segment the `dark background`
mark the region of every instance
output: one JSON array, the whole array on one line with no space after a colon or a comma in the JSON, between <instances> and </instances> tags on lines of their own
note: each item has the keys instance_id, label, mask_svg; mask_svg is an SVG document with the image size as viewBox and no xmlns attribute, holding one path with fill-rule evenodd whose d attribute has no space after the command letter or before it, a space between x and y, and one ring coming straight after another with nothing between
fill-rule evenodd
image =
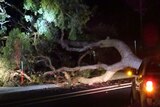
<instances>
[{"instance_id":1,"label":"dark background","mask_svg":"<svg viewBox=\"0 0 160 107\"><path fill-rule=\"evenodd\" d=\"M94 15L93 19L91 21L93 26L95 25L93 24L101 23L101 22L106 25L113 25L116 31L117 35L111 36L111 38L116 38L121 40L128 44L133 51L134 49L134 41L136 41L137 49L137 56L142 57L158 54L159 54L160 46L160 32L159 34L160 28L160 1L158 0L87 0L87 4L88 4L93 7L96 5L97 6L97 10L93 13ZM97 36L102 39L106 38L107 34L107 30L102 30L104 35L102 36Z\"/></svg>"}]
</instances>

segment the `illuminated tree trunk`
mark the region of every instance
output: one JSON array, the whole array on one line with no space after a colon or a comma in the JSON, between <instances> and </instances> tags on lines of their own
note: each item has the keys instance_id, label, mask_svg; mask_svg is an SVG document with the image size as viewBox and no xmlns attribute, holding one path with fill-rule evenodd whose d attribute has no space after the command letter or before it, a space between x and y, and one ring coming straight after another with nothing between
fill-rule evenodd
<instances>
[{"instance_id":1,"label":"illuminated tree trunk","mask_svg":"<svg viewBox=\"0 0 160 107\"><path fill-rule=\"evenodd\" d=\"M16 68L17 70L20 66L21 54L21 47L22 49L21 45L22 47L20 40L18 39L16 39L14 43L14 55L13 55L15 63L16 63Z\"/></svg>"},{"instance_id":2,"label":"illuminated tree trunk","mask_svg":"<svg viewBox=\"0 0 160 107\"><path fill-rule=\"evenodd\" d=\"M96 47L102 48L115 47L113 48L117 49L121 56L121 60L118 62L112 65L102 64L91 65L78 67L72 68L70 68L64 67L56 70L56 72L58 72L69 71L67 72L80 71L78 72L88 69L96 69L103 68L107 71L103 75L91 78L77 77L76 80L77 82L85 84L89 84L90 85L94 83L99 83L108 81L117 71L122 69L126 67L130 67L133 68L138 69L141 63L141 59L140 59L134 55L128 46L123 42L119 40L113 39L105 39L107 40L102 40L98 42L89 44L84 46L83 48L72 48L68 47L67 43L63 43L62 47L69 51L76 51L80 52L85 51L91 48Z\"/></svg>"}]
</instances>

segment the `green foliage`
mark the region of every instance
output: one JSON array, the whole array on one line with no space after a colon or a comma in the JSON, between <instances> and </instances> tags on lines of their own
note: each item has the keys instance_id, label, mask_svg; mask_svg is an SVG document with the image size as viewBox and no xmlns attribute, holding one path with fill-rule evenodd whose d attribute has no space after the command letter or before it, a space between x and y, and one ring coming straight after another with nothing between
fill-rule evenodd
<instances>
[{"instance_id":1,"label":"green foliage","mask_svg":"<svg viewBox=\"0 0 160 107\"><path fill-rule=\"evenodd\" d=\"M91 75L90 76L91 70L85 70L79 74L82 75L80 76L87 78L89 78Z\"/></svg>"},{"instance_id":2,"label":"green foliage","mask_svg":"<svg viewBox=\"0 0 160 107\"><path fill-rule=\"evenodd\" d=\"M44 19L48 21L49 23L54 22L55 26L60 26L60 22L59 24L58 21L59 19L56 18L60 17L58 18L64 17L60 15L64 15L60 13L60 9L59 5L58 5L56 0L41 0L41 8L39 9L39 13L42 14L43 18Z\"/></svg>"},{"instance_id":3,"label":"green foliage","mask_svg":"<svg viewBox=\"0 0 160 107\"><path fill-rule=\"evenodd\" d=\"M80 75L83 77L88 78L93 78L94 77L103 75L106 71L104 69L100 68L95 70L91 70L87 69L89 70L85 70L81 72L79 72L81 73L77 75Z\"/></svg>"},{"instance_id":4,"label":"green foliage","mask_svg":"<svg viewBox=\"0 0 160 107\"><path fill-rule=\"evenodd\" d=\"M16 58L20 61L23 60L24 64L32 62L34 63L34 55L36 56L38 54L36 47L37 46L40 53L40 54L46 53L45 54L45 55L54 50L52 50L55 46L54 44L55 38L60 38L60 35L64 30L66 38L70 39L71 40L75 40L81 38L83 34L83 30L82 30L89 19L90 13L87 6L83 4L82 0L24 0L23 10L24 9L25 10L24 15L19 19L23 19L17 24L16 23L16 28L14 28L9 32L5 46L2 50L3 56L6 60L6 62L15 62ZM8 29L1 23L6 23L8 17L10 16L6 14L5 8L0 7L0 22L1 24L0 35L2 34L1 31L5 32ZM17 51L19 55L18 59L16 55ZM20 45L16 47L19 49L16 49L15 45ZM25 19L25 22L21 22L24 21ZM14 64L12 63L13 64L8 64L10 65ZM23 24L25 23L26 25ZM27 30L30 29L32 30Z\"/></svg>"},{"instance_id":5,"label":"green foliage","mask_svg":"<svg viewBox=\"0 0 160 107\"><path fill-rule=\"evenodd\" d=\"M31 47L30 40L30 39L28 35L27 35L23 32L21 32L21 30L17 28L14 28L9 34L8 39L7 37L6 45L3 49L3 57L9 60L9 61L13 61L14 62L13 60L16 60L12 57L14 57L13 54L14 54L16 50L15 49L15 44L17 41L15 40L19 40L20 42L21 47L20 45L21 50L20 51L22 52L20 52L23 56L27 53L31 51L30 45Z\"/></svg>"},{"instance_id":6,"label":"green foliage","mask_svg":"<svg viewBox=\"0 0 160 107\"><path fill-rule=\"evenodd\" d=\"M28 22L33 23L33 25L36 29L40 35L51 36L49 35L55 36L52 31L52 28L58 28L62 30L64 30L68 32L68 39L75 40L79 38L82 34L82 30L89 19L90 12L89 11L87 6L83 4L84 3L80 0L26 0L24 4L24 9L32 11L34 14L25 16L25 20ZM34 24L33 22L34 19Z\"/></svg>"},{"instance_id":7,"label":"green foliage","mask_svg":"<svg viewBox=\"0 0 160 107\"><path fill-rule=\"evenodd\" d=\"M37 0L24 0L24 9L27 10L36 11L38 9L38 5L36 4L39 2L34 2Z\"/></svg>"}]
</instances>

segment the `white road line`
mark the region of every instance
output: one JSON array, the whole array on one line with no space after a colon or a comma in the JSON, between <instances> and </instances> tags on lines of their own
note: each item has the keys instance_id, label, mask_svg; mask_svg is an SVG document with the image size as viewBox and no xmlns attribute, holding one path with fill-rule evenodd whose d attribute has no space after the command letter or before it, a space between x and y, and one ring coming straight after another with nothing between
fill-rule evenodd
<instances>
[{"instance_id":1,"label":"white road line","mask_svg":"<svg viewBox=\"0 0 160 107\"><path fill-rule=\"evenodd\" d=\"M28 104L26 105L33 104L34 104L46 102L59 100L69 98L81 96L93 94L104 92L107 92L121 89L126 88L127 88L131 87L131 83L125 83L125 84L110 86L98 88L93 89L85 90L74 92L62 94L49 96L44 97L40 98L37 98L29 99L21 101L13 102L13 103L11 102L10 104L14 104L21 103L23 104L25 102L29 102L25 104ZM31 103L32 102L34 103Z\"/></svg>"},{"instance_id":2,"label":"white road line","mask_svg":"<svg viewBox=\"0 0 160 107\"><path fill-rule=\"evenodd\" d=\"M91 89L85 90L74 92L68 93L57 95L54 96L56 97L68 95L77 94L89 92L94 91L106 89L114 89L116 87L120 87L128 85L127 86L129 85L130 87L132 83L123 83L125 84L116 85L103 87Z\"/></svg>"},{"instance_id":3,"label":"white road line","mask_svg":"<svg viewBox=\"0 0 160 107\"><path fill-rule=\"evenodd\" d=\"M130 85L126 86L120 87L109 89L102 89L104 90L95 91L87 93L77 94L70 96L63 97L52 99L46 100L47 102L50 101L54 101L63 99L76 97L81 96L94 94L104 92L112 91L120 89L128 88L132 86ZM43 102L43 101L42 100L42 102ZM45 102L45 101L44 100L44 102Z\"/></svg>"}]
</instances>

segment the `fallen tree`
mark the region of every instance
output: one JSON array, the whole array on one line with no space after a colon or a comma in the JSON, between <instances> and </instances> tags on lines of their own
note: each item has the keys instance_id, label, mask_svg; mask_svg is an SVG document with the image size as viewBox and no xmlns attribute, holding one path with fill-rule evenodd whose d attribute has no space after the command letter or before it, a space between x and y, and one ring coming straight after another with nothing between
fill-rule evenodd
<instances>
[{"instance_id":1,"label":"fallen tree","mask_svg":"<svg viewBox=\"0 0 160 107\"><path fill-rule=\"evenodd\" d=\"M75 42L78 40L85 40L87 41L85 32L82 30L85 30L87 26L86 25L90 18L91 13L88 6L84 4L81 0L68 0L70 1L62 0L40 0L36 1L32 0L27 0L23 2L23 8L26 12L23 14L21 10L4 0L1 0L1 6L8 6L12 9L16 10L19 13L21 21L20 19L17 23L17 20L14 21L14 16L11 15L12 20L10 20L13 25L11 31L10 30L8 35L4 28L3 32L6 32L1 36L7 37L5 45L1 51L2 55L9 63L11 71L15 71L14 75L10 77L20 76L20 72L18 72L21 68L21 62L24 62L24 70L27 71L24 75L29 82L33 82L33 80L30 76L32 71L36 71L34 68L34 64L37 64L37 62L43 62L43 65L51 70L44 73L42 77L53 76L56 80L51 82L58 84L61 81L65 84L69 83L72 84L81 83L90 85L94 83L99 83L104 82L110 79L117 71L127 67L138 69L141 63L141 59L137 58L132 52L128 46L123 42L119 40L113 39L107 39L96 42L89 43L87 42ZM107 65L106 63L83 66L72 67L74 68L65 67L61 66L63 68L56 69L56 64L53 64L54 59L51 59L55 56L51 53L57 52L56 48L59 48L59 43L64 50L71 52L86 52L77 61L79 65L84 57L89 53L88 51L94 48L103 48L114 47L119 53L121 57L121 60L111 65ZM89 78L79 75L74 76L74 73L79 72L83 72L86 70L97 70L101 68L106 72L98 76ZM64 62L63 58L57 55L59 58L59 62ZM6 24L8 15L3 19ZM7 14L1 7L1 12ZM63 77L64 82L61 80ZM91 38L88 34L88 38ZM0 24L3 25L4 23ZM7 35L9 36L3 36Z\"/></svg>"},{"instance_id":2,"label":"fallen tree","mask_svg":"<svg viewBox=\"0 0 160 107\"><path fill-rule=\"evenodd\" d=\"M111 65L103 64L99 64L84 66L80 66L72 68L64 67L61 68L54 71L55 72L51 71L44 73L44 77L46 77L48 75L54 75L56 71L57 72L64 72L64 75L67 80L75 84L76 83L80 83L92 85L94 83L98 83L105 82L111 78L117 71L123 69L127 67L132 67L130 68L138 69L141 63L141 59L134 55L130 48L123 42L119 40L113 39L107 39L97 42L86 45L86 43L74 43L77 45L77 44L79 45L81 44L82 48L70 48L68 45L69 42L61 40L63 41L59 42L63 48L64 48L68 51L71 51L82 52L95 47L104 48L113 47L118 50L119 54L121 55L121 59L120 61L116 63ZM73 79L71 79L71 77L68 72L76 72L74 71L80 72L85 70L89 70L100 69L98 68L102 68L106 71L103 75L91 78L79 77L77 77ZM72 45L74 44L73 42ZM52 68L53 70L53 65Z\"/></svg>"}]
</instances>

